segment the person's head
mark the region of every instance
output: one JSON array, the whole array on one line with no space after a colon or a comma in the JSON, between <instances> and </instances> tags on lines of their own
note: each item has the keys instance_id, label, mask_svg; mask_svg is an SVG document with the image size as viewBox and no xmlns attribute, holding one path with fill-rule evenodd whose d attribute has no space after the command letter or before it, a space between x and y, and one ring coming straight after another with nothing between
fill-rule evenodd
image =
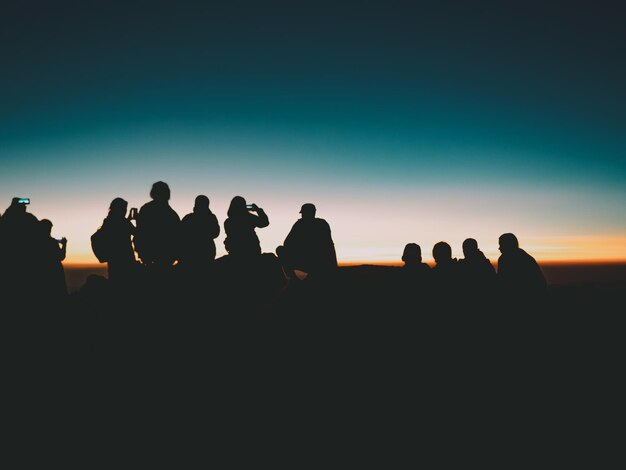
<instances>
[{"instance_id":1,"label":"person's head","mask_svg":"<svg viewBox=\"0 0 626 470\"><path fill-rule=\"evenodd\" d=\"M128 205L127 201L120 197L117 197L111 201L109 208L109 214L120 217L125 217L126 215Z\"/></svg>"},{"instance_id":2,"label":"person's head","mask_svg":"<svg viewBox=\"0 0 626 470\"><path fill-rule=\"evenodd\" d=\"M421 264L422 258L421 247L415 243L409 243L405 245L402 257L402 261L406 263L416 262Z\"/></svg>"},{"instance_id":3,"label":"person's head","mask_svg":"<svg viewBox=\"0 0 626 470\"><path fill-rule=\"evenodd\" d=\"M43 219L39 221L39 226L41 230L44 235L50 236L53 225L53 223L48 219Z\"/></svg>"},{"instance_id":4,"label":"person's head","mask_svg":"<svg viewBox=\"0 0 626 470\"><path fill-rule=\"evenodd\" d=\"M467 258L471 257L476 254L479 250L478 248L478 244L476 240L472 238L468 238L463 241L462 247L465 258Z\"/></svg>"},{"instance_id":5,"label":"person's head","mask_svg":"<svg viewBox=\"0 0 626 470\"><path fill-rule=\"evenodd\" d=\"M306 219L310 219L315 218L316 212L316 208L314 204L310 203L306 203L301 206L300 215L301 213L301 218Z\"/></svg>"},{"instance_id":6,"label":"person's head","mask_svg":"<svg viewBox=\"0 0 626 470\"><path fill-rule=\"evenodd\" d=\"M26 204L21 203L21 198L17 197L13 197L10 205L8 209L6 210L15 213L26 213Z\"/></svg>"},{"instance_id":7,"label":"person's head","mask_svg":"<svg viewBox=\"0 0 626 470\"><path fill-rule=\"evenodd\" d=\"M227 213L229 217L236 215L244 214L249 212L246 208L246 199L241 196L234 196L231 201Z\"/></svg>"},{"instance_id":8,"label":"person's head","mask_svg":"<svg viewBox=\"0 0 626 470\"><path fill-rule=\"evenodd\" d=\"M519 243L517 237L512 233L503 233L499 238L499 249L503 255L504 254L511 253L515 251L519 248Z\"/></svg>"},{"instance_id":9,"label":"person's head","mask_svg":"<svg viewBox=\"0 0 626 470\"><path fill-rule=\"evenodd\" d=\"M165 202L169 201L171 195L169 186L165 182L159 181L153 184L150 192L150 196L153 200L161 202Z\"/></svg>"},{"instance_id":10,"label":"person's head","mask_svg":"<svg viewBox=\"0 0 626 470\"><path fill-rule=\"evenodd\" d=\"M198 195L195 199L194 203L194 207L193 211L196 212L206 212L209 208L209 206L210 202L208 197L204 195Z\"/></svg>"},{"instance_id":11,"label":"person's head","mask_svg":"<svg viewBox=\"0 0 626 470\"><path fill-rule=\"evenodd\" d=\"M450 245L447 242L441 241L434 245L432 253L434 259L437 264L444 263L452 259L452 250Z\"/></svg>"}]
</instances>

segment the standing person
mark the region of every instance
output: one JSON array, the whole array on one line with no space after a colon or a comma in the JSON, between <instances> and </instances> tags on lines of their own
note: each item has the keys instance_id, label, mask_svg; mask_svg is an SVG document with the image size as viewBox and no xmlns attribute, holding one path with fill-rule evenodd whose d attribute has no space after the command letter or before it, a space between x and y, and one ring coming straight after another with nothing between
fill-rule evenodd
<instances>
[{"instance_id":1,"label":"standing person","mask_svg":"<svg viewBox=\"0 0 626 470\"><path fill-rule=\"evenodd\" d=\"M542 271L535 259L524 250L519 247L519 242L516 236L512 233L504 233L499 238L499 248L501 255L498 259L497 277L503 295L511 297L511 300L523 300L529 298L535 298L546 293L547 283Z\"/></svg>"},{"instance_id":2,"label":"standing person","mask_svg":"<svg viewBox=\"0 0 626 470\"><path fill-rule=\"evenodd\" d=\"M299 280L295 273L296 269L307 273L307 279L314 279L318 277L327 277L336 271L337 265L336 253L330 227L326 220L316 217L316 206L311 203L304 203L300 209L301 218L295 222L284 241L283 245L277 247L276 252L285 273L293 282Z\"/></svg>"},{"instance_id":3,"label":"standing person","mask_svg":"<svg viewBox=\"0 0 626 470\"><path fill-rule=\"evenodd\" d=\"M151 200L140 208L136 221L136 232L133 240L135 249L142 263L149 268L159 270L168 269L178 260L180 248L180 217L169 204L171 194L169 186L165 182L159 181L153 184L150 193Z\"/></svg>"},{"instance_id":4,"label":"standing person","mask_svg":"<svg viewBox=\"0 0 626 470\"><path fill-rule=\"evenodd\" d=\"M0 229L2 240L0 247L0 288L5 294L5 298L14 297L24 302L34 300L30 288L29 282L24 282L33 275L33 270L37 268L37 247L41 232L38 218L27 210L27 206L30 202L29 198L14 197L0 220Z\"/></svg>"},{"instance_id":5,"label":"standing person","mask_svg":"<svg viewBox=\"0 0 626 470\"><path fill-rule=\"evenodd\" d=\"M253 258L262 253L259 239L255 230L257 228L263 228L269 226L269 220L267 215L263 209L254 204L247 205L245 199L240 196L235 196L231 201L227 214L228 216L224 223L224 227L226 235L224 242L225 247L229 255L240 259Z\"/></svg>"},{"instance_id":6,"label":"standing person","mask_svg":"<svg viewBox=\"0 0 626 470\"><path fill-rule=\"evenodd\" d=\"M132 222L133 213L126 217L128 205L127 201L117 196L110 204L108 214L101 225L106 234L108 250L107 268L108 274L108 279L113 283L117 284L128 283L133 274L136 272L137 264L133 248L132 239L135 233L136 229Z\"/></svg>"},{"instance_id":7,"label":"standing person","mask_svg":"<svg viewBox=\"0 0 626 470\"><path fill-rule=\"evenodd\" d=\"M219 237L220 231L220 226L216 217L209 207L210 202L208 197L204 195L198 195L195 199L193 211L183 217L181 224L182 237L180 262L183 267L192 272L197 272L202 271L206 268L215 260L216 252L215 238Z\"/></svg>"},{"instance_id":8,"label":"standing person","mask_svg":"<svg viewBox=\"0 0 626 470\"><path fill-rule=\"evenodd\" d=\"M64 268L61 262L66 258L67 244L67 239L64 237L60 239L53 238L51 235L53 224L49 219L43 219L39 221L40 235L39 245L36 249L38 258L37 281L39 294L42 294L42 300L51 301L58 301L63 299L67 294L67 287Z\"/></svg>"}]
</instances>

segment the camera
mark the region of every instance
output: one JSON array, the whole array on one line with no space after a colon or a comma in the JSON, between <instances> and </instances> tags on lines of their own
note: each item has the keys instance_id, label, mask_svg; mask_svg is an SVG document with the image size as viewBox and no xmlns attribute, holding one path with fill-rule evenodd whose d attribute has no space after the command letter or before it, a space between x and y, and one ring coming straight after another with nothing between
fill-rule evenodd
<instances>
[{"instance_id":1,"label":"camera","mask_svg":"<svg viewBox=\"0 0 626 470\"><path fill-rule=\"evenodd\" d=\"M16 201L20 204L30 204L30 198L18 198L18 201Z\"/></svg>"}]
</instances>

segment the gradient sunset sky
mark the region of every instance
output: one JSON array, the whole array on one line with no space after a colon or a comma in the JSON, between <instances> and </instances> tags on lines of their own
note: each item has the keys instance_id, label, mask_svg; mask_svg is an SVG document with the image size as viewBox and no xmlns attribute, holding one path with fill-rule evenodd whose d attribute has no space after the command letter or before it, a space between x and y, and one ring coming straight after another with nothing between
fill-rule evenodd
<instances>
[{"instance_id":1,"label":"gradient sunset sky","mask_svg":"<svg viewBox=\"0 0 626 470\"><path fill-rule=\"evenodd\" d=\"M434 244L442 239L452 244L454 256L462 257L461 244L466 237L475 237L488 258L497 259L497 237L504 232L516 233L522 246L539 260L626 260L626 18L618 3L580 2L275 2L145 2L27 1L3 1L0 7L0 213L15 196L31 198L30 212L54 223L53 234L69 238L67 263L96 262L89 245L89 235L102 223L111 200L119 195L136 208L148 201L151 184L162 179L171 186L173 207L181 217L191 211L196 194L206 194L222 228L230 198L238 194L266 209L271 226L257 230L264 252L273 252L287 234L304 202L313 202L331 226L340 262L398 262L406 242L420 243L427 262ZM222 233L216 241L219 256L225 254Z\"/></svg>"}]
</instances>

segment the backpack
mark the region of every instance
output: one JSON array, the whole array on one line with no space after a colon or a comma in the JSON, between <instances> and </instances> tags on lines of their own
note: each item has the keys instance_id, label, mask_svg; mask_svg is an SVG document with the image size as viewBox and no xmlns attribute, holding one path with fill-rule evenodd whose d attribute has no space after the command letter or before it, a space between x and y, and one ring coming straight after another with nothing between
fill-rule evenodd
<instances>
[{"instance_id":1,"label":"backpack","mask_svg":"<svg viewBox=\"0 0 626 470\"><path fill-rule=\"evenodd\" d=\"M106 231L100 226L91 236L90 238L92 250L99 262L104 263L108 261L109 256L109 252L108 239Z\"/></svg>"}]
</instances>

